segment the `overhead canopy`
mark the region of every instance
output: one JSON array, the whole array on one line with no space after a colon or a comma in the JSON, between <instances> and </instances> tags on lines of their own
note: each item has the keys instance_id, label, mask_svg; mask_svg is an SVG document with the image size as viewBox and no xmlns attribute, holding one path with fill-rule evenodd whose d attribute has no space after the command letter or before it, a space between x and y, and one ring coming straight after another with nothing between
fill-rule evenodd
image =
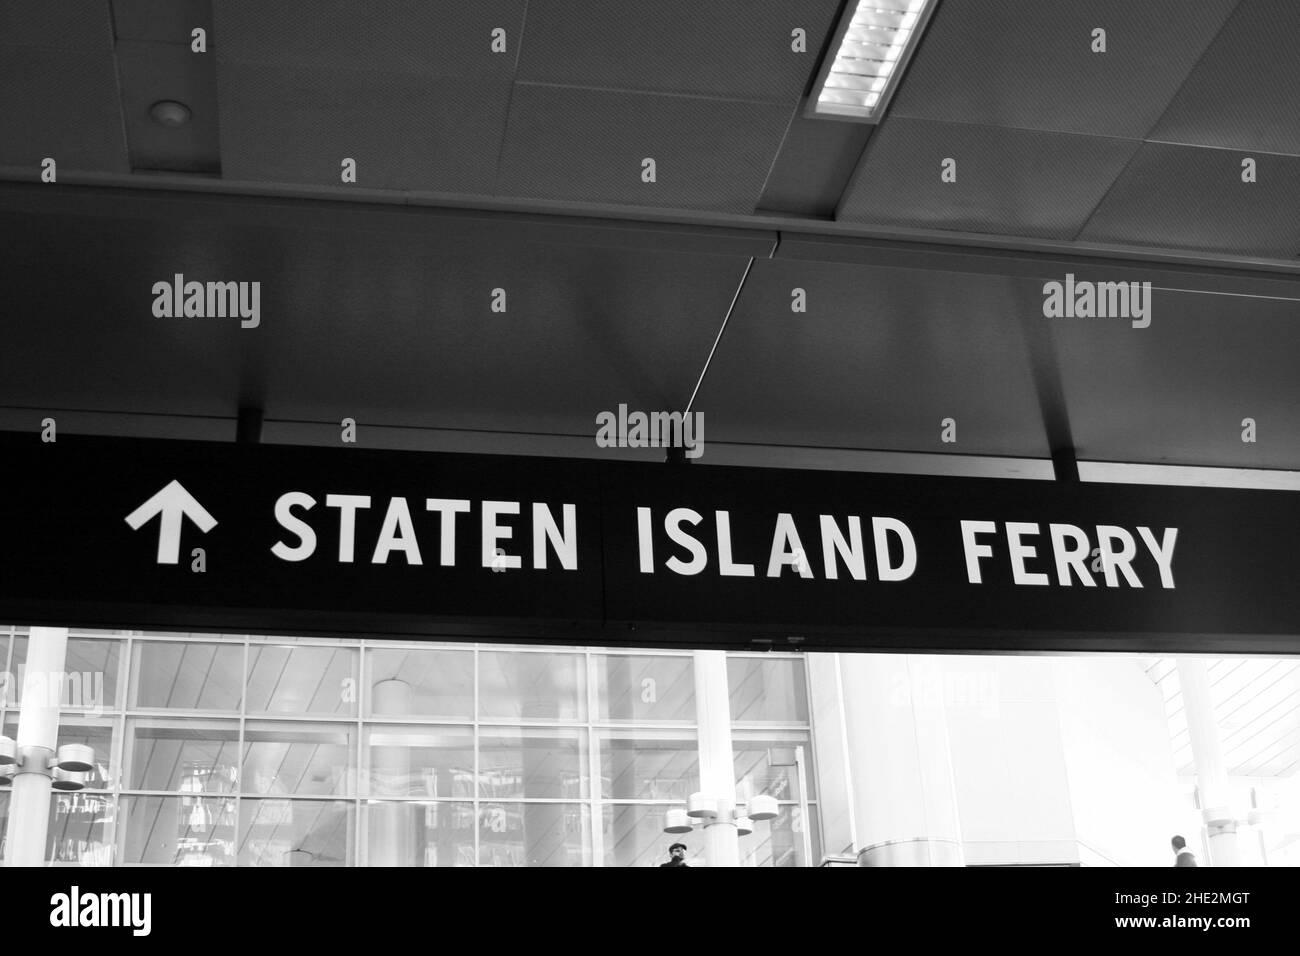
<instances>
[{"instance_id":1,"label":"overhead canopy","mask_svg":"<svg viewBox=\"0 0 1300 956\"><path fill-rule=\"evenodd\" d=\"M49 413L74 430L147 432L157 416L171 416L177 436L226 437L241 406L260 407L267 421L397 426L590 439L597 414L618 405L703 411L709 443L759 446L758 462L784 463L794 447L1039 458L1069 446L1081 459L1300 470L1300 268L1300 140L1292 38L1300 33L1300 8L1286 0L1205 0L1171 12L1125 1L964 0L940 4L881 126L805 117L805 99L843 3L827 0L641 4L496 2L292 3L19 0L0 9L0 196L6 343L0 354L0 425L28 429ZM154 317L150 288L173 277L261 282L261 325ZM1151 322L1043 316L1044 282L1090 279L1152 283ZM194 117L177 131L152 123L147 107L161 98L187 102ZM751 256L755 259L711 362L705 364ZM42 158L57 158L57 183L39 183ZM358 182L340 182L342 158L357 160ZM194 27L208 31L208 52L191 52ZM1107 30L1106 53L1091 50L1095 27ZM644 158L656 159L656 182L641 181ZM507 312L491 311L494 289L506 290ZM943 159L956 159L956 182L940 178ZM1243 159L1256 160L1256 182L1242 182ZM791 311L793 289L805 290L806 312ZM1241 441L1245 418L1256 422L1257 442ZM505 53L492 52L493 30L505 30ZM791 49L794 30L806 32L807 52ZM948 417L958 440L940 441Z\"/></svg>"}]
</instances>

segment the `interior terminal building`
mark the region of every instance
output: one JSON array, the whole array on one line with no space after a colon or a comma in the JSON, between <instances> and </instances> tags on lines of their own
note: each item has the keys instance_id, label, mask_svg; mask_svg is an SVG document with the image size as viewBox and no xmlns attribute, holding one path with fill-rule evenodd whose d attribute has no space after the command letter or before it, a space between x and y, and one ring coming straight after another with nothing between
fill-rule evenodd
<instances>
[{"instance_id":1,"label":"interior terminal building","mask_svg":"<svg viewBox=\"0 0 1300 956\"><path fill-rule=\"evenodd\" d=\"M8 866L660 866L681 842L687 866L1174 866L1177 835L1200 866L1290 866L1300 859L1300 375L1300 132L1295 0L1113 0L283 0L2 0L0 30L0 823ZM657 413L682 423L652 436L630 422Z\"/></svg>"},{"instance_id":2,"label":"interior terminal building","mask_svg":"<svg viewBox=\"0 0 1300 956\"><path fill-rule=\"evenodd\" d=\"M703 817L685 832L665 833L672 811L682 812L701 787L696 652L121 632L70 633L59 744L90 744L97 757L80 790L51 795L45 859L59 866L653 866L666 861L669 844L683 841L688 865L708 865ZM775 815L740 827L738 865L1171 866L1170 836L1182 833L1202 865L1286 866L1300 863L1299 715L1300 661L1269 659L734 653L725 656L731 775L742 807L773 797ZM15 692L6 698L5 735L15 737L28 635L19 627L4 636Z\"/></svg>"}]
</instances>

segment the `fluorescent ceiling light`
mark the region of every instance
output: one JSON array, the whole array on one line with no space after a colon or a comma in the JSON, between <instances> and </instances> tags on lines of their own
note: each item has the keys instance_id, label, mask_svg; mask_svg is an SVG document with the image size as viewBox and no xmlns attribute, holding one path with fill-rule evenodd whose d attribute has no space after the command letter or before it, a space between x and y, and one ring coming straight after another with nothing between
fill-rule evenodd
<instances>
[{"instance_id":1,"label":"fluorescent ceiling light","mask_svg":"<svg viewBox=\"0 0 1300 956\"><path fill-rule=\"evenodd\" d=\"M826 118L848 119L872 123L879 122L938 0L850 0L830 46L833 52L822 65L808 108L809 115Z\"/></svg>"}]
</instances>

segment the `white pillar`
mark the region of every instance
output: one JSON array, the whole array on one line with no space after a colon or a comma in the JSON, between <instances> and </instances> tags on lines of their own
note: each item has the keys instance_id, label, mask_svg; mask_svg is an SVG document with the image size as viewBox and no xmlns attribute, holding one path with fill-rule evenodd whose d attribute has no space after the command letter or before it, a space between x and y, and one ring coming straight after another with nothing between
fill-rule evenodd
<instances>
[{"instance_id":1,"label":"white pillar","mask_svg":"<svg viewBox=\"0 0 1300 956\"><path fill-rule=\"evenodd\" d=\"M1206 661L1201 658L1177 658L1177 668L1196 772L1202 810L1209 836L1211 864L1215 866L1240 866L1235 820L1229 807L1231 799L1226 768L1223 761L1221 743L1209 685Z\"/></svg>"},{"instance_id":2,"label":"white pillar","mask_svg":"<svg viewBox=\"0 0 1300 956\"><path fill-rule=\"evenodd\" d=\"M5 864L9 866L44 866L52 784L50 773L44 766L57 750L59 719L59 692L63 684L68 628L32 627L29 634L26 670L16 743L20 757L25 754L28 758L24 769L19 770L12 783L6 843Z\"/></svg>"},{"instance_id":3,"label":"white pillar","mask_svg":"<svg viewBox=\"0 0 1300 956\"><path fill-rule=\"evenodd\" d=\"M701 793L718 800L718 815L715 821L705 826L705 854L708 867L736 867L740 864L738 834L734 819L735 781L726 657L725 651L694 651L694 670Z\"/></svg>"},{"instance_id":4,"label":"white pillar","mask_svg":"<svg viewBox=\"0 0 1300 956\"><path fill-rule=\"evenodd\" d=\"M406 802L373 803L367 808L373 819L369 827L368 866L405 866L422 865L423 861L414 859L413 824L414 804ZM400 745L371 746L371 794L375 797L407 795L410 769L410 748ZM410 714L411 687L407 682L396 679L377 681L372 690L372 712L374 716L402 717Z\"/></svg>"},{"instance_id":5,"label":"white pillar","mask_svg":"<svg viewBox=\"0 0 1300 956\"><path fill-rule=\"evenodd\" d=\"M964 861L943 694L934 690L943 683L936 659L918 655L843 654L841 666L859 866L963 866Z\"/></svg>"}]
</instances>

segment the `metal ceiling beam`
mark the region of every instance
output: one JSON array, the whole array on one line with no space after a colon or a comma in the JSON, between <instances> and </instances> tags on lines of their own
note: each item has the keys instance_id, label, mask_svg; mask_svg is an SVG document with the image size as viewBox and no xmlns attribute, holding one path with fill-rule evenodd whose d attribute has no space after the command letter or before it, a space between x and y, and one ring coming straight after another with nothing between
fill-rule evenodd
<instances>
[{"instance_id":1,"label":"metal ceiling beam","mask_svg":"<svg viewBox=\"0 0 1300 956\"><path fill-rule=\"evenodd\" d=\"M1146 260L1081 252L1015 250L967 247L832 237L783 234L777 258L903 269L914 269L1037 280L1060 280L1070 271L1078 278L1092 278L1113 282L1151 282L1154 289L1300 301L1300 264L1288 272L1212 259L1187 257L1178 261L1154 256Z\"/></svg>"},{"instance_id":2,"label":"metal ceiling beam","mask_svg":"<svg viewBox=\"0 0 1300 956\"><path fill-rule=\"evenodd\" d=\"M228 181L194 176L61 172L58 187L37 184L38 169L0 166L0 209L23 207L39 212L56 212L52 192L67 189L92 204L103 193L127 196L126 205L142 204L149 193L163 193L178 197L217 197L235 202L271 203L278 215L295 206L304 210L293 214L335 224L328 211L355 207L406 211L414 217L464 215L471 219L512 218L522 230L530 223L570 223L580 229L601 226L642 231L671 226L746 234L781 232L784 255L828 261L856 262L872 247L919 255L925 261L945 252L999 256L1014 253L1032 262L1044 257L1075 265L1082 261L1108 268L1165 266L1191 272L1206 269L1292 281L1284 298L1296 296L1294 281L1300 280L1300 261L1209 253L1183 249L1116 245L972 233L886 227L767 214L744 215L718 212L544 200L503 199L489 196L365 189L358 187L320 187ZM11 190L26 190L31 197L25 202L13 199ZM65 211L86 212L75 199ZM288 225L276 218L261 224ZM376 228L400 228L390 223Z\"/></svg>"},{"instance_id":3,"label":"metal ceiling beam","mask_svg":"<svg viewBox=\"0 0 1300 956\"><path fill-rule=\"evenodd\" d=\"M594 219L580 216L394 205L264 195L254 196L213 193L6 183L0 182L0 212L176 222L191 220L223 225L261 228L374 232L390 235L445 237L450 229L468 237L478 232L496 241L508 227L512 240L599 246L605 248L746 257L768 257L778 238L773 230L627 220Z\"/></svg>"}]
</instances>

